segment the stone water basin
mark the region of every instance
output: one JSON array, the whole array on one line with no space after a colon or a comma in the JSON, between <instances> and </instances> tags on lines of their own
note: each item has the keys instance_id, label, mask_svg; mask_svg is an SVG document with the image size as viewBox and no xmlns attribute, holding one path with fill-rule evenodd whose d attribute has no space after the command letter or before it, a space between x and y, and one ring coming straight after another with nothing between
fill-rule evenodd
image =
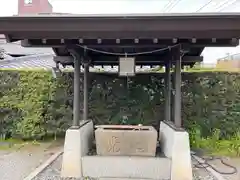
<instances>
[{"instance_id":1,"label":"stone water basin","mask_svg":"<svg viewBox=\"0 0 240 180\"><path fill-rule=\"evenodd\" d=\"M151 126L144 126L124 125L101 125L96 127L95 134L97 155L106 156L152 156L152 157L156 155L157 137L157 132L155 128Z\"/></svg>"}]
</instances>

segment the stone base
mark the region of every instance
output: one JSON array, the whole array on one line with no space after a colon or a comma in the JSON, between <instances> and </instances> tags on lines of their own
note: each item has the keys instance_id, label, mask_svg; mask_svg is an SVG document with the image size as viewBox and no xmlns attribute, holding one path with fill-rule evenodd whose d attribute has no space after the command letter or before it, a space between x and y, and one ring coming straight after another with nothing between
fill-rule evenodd
<instances>
[{"instance_id":1,"label":"stone base","mask_svg":"<svg viewBox=\"0 0 240 180\"><path fill-rule=\"evenodd\" d=\"M83 177L82 171L82 167L81 158L89 152L90 147L93 140L93 125L92 121L87 121L89 122L81 122L80 128L76 129L71 129L71 128L66 131L64 149L63 158L62 162L61 177L71 177L78 178Z\"/></svg>"},{"instance_id":2,"label":"stone base","mask_svg":"<svg viewBox=\"0 0 240 180\"><path fill-rule=\"evenodd\" d=\"M171 167L171 180L192 180L192 167L190 150L189 137L188 133L183 129L176 128L174 124L171 122L162 121L160 125L160 130L159 134L160 140L160 144L164 153L166 157L170 158L172 162Z\"/></svg>"},{"instance_id":3,"label":"stone base","mask_svg":"<svg viewBox=\"0 0 240 180\"><path fill-rule=\"evenodd\" d=\"M84 177L99 178L99 179L103 178L107 178L128 179L153 179L151 180L158 179L170 179L171 169L171 161L169 158L151 157L138 157L134 156L130 157L126 156L84 156L82 159L82 169Z\"/></svg>"},{"instance_id":4,"label":"stone base","mask_svg":"<svg viewBox=\"0 0 240 180\"><path fill-rule=\"evenodd\" d=\"M104 125L102 126L97 126L97 130L95 132L96 144L97 154L103 156L111 156L109 155L118 156L155 156L156 152L157 138L157 131L151 126L139 126L117 125Z\"/></svg>"},{"instance_id":5,"label":"stone base","mask_svg":"<svg viewBox=\"0 0 240 180\"><path fill-rule=\"evenodd\" d=\"M74 177L78 178L83 176L82 175L81 168L82 170L81 163L81 153L80 155L81 149L81 142L80 137L81 135L80 128L78 129L68 129L66 132L65 138L64 151L62 163L61 176L64 177Z\"/></svg>"},{"instance_id":6,"label":"stone base","mask_svg":"<svg viewBox=\"0 0 240 180\"><path fill-rule=\"evenodd\" d=\"M93 140L93 124L91 120L87 122L83 122L79 129L71 129L67 130L64 148L61 176L66 177L80 178L82 177L107 178L132 179L160 179L183 180L192 180L192 175L191 158L188 133L184 130L175 128L171 122L161 122L160 129L160 142L161 148L166 157L167 158L153 157L123 156L87 156ZM134 136L129 135L126 140L134 141ZM154 134L153 138L154 142L156 137Z\"/></svg>"}]
</instances>

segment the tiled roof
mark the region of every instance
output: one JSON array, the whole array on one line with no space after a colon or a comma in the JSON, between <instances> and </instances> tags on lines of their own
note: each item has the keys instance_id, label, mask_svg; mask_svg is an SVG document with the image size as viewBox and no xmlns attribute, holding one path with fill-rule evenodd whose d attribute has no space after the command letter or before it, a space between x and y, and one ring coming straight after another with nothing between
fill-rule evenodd
<instances>
[{"instance_id":1,"label":"tiled roof","mask_svg":"<svg viewBox=\"0 0 240 180\"><path fill-rule=\"evenodd\" d=\"M4 60L0 61L0 69L14 69L29 68L34 69L32 68L37 68L46 69L46 70L56 66L54 61L53 60L53 55L49 54L37 54L39 55L34 55L15 58L7 60Z\"/></svg>"},{"instance_id":2,"label":"tiled roof","mask_svg":"<svg viewBox=\"0 0 240 180\"><path fill-rule=\"evenodd\" d=\"M7 54L27 54L25 55L34 54L44 54L42 53L54 54L53 50L51 49L53 48L26 48L21 46L20 41L12 43L6 43L6 41L2 39L2 41L0 38L0 47L4 49Z\"/></svg>"},{"instance_id":3,"label":"tiled roof","mask_svg":"<svg viewBox=\"0 0 240 180\"><path fill-rule=\"evenodd\" d=\"M56 65L54 61L53 60L53 55L51 54L40 54L36 55L31 55L15 58L11 58L7 60L0 60L0 69L37 69L50 70L54 67L56 67ZM108 66L106 66L103 68L100 66L94 66L94 67L89 69L89 71L95 71L95 72L100 70L106 72L111 72L115 73L118 72L118 68L115 66L112 68ZM142 67L144 68L136 67L136 71L139 72L149 71L151 68L147 66ZM70 66L68 66L64 69L71 70L73 70L74 69ZM61 66L60 65L60 69L63 69L63 67Z\"/></svg>"},{"instance_id":4,"label":"tiled roof","mask_svg":"<svg viewBox=\"0 0 240 180\"><path fill-rule=\"evenodd\" d=\"M13 58L5 60L0 61L0 69L37 69L50 70L54 67L56 67L56 65L54 61L53 60L53 55L51 54L39 54L35 55L30 55L21 57ZM64 68L65 69L72 70L74 69L70 66L68 66ZM95 71L99 69L100 68L90 68L90 71ZM63 69L63 68L60 64L60 69Z\"/></svg>"},{"instance_id":5,"label":"tiled roof","mask_svg":"<svg viewBox=\"0 0 240 180\"><path fill-rule=\"evenodd\" d=\"M226 56L222 58L217 59L220 60L240 60L240 53L236 53L238 54L234 54Z\"/></svg>"}]
</instances>

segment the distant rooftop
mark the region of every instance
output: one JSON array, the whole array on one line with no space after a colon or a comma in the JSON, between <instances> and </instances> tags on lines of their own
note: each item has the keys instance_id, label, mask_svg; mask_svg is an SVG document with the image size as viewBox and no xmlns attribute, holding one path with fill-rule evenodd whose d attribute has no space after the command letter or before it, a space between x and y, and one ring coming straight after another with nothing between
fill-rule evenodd
<instances>
[{"instance_id":1,"label":"distant rooftop","mask_svg":"<svg viewBox=\"0 0 240 180\"><path fill-rule=\"evenodd\" d=\"M240 62L240 53L236 53L238 54L233 54L229 55L231 54L225 56L225 57L220 58L217 60L239 60Z\"/></svg>"},{"instance_id":2,"label":"distant rooftop","mask_svg":"<svg viewBox=\"0 0 240 180\"><path fill-rule=\"evenodd\" d=\"M6 54L13 55L24 55L41 54L54 54L53 50L51 49L53 48L31 48L33 47L26 48L21 46L20 41L12 43L6 43L6 40L0 39L0 47L4 49L6 53Z\"/></svg>"},{"instance_id":3,"label":"distant rooftop","mask_svg":"<svg viewBox=\"0 0 240 180\"><path fill-rule=\"evenodd\" d=\"M47 71L52 70L53 67L56 67L56 65L54 61L53 60L53 55L49 54L38 54L36 55L30 55L22 57L13 58L5 60L0 60L0 69L42 69ZM97 72L101 71L108 72L116 73L118 72L118 68L116 66L110 67L112 66L103 66L105 67L99 66L95 66L88 69L92 72ZM144 72L148 71L152 69L150 66L146 66L140 67L141 66L136 66L136 71L139 72ZM64 69L60 64L60 68L63 72L63 70L73 70L73 67L71 66L66 66Z\"/></svg>"}]
</instances>

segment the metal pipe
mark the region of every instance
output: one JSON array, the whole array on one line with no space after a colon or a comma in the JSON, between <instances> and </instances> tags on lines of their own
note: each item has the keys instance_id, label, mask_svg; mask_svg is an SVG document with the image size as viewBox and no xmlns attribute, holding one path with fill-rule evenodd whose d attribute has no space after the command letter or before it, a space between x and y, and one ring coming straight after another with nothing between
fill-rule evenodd
<instances>
[{"instance_id":1,"label":"metal pipe","mask_svg":"<svg viewBox=\"0 0 240 180\"><path fill-rule=\"evenodd\" d=\"M72 127L77 127L75 128L79 127L80 123L79 121L80 119L80 60L77 55L73 55L74 59L74 98L73 115L73 120Z\"/></svg>"},{"instance_id":2,"label":"metal pipe","mask_svg":"<svg viewBox=\"0 0 240 180\"><path fill-rule=\"evenodd\" d=\"M178 60L176 61L175 68L175 74L174 72L175 78L175 88L174 105L174 122L176 126L176 127L180 127L182 126L181 113L181 59L180 50L179 48L178 57L177 55Z\"/></svg>"},{"instance_id":3,"label":"metal pipe","mask_svg":"<svg viewBox=\"0 0 240 180\"><path fill-rule=\"evenodd\" d=\"M170 70L171 66L171 59L165 63L165 119L166 121L170 121L171 119L171 74Z\"/></svg>"},{"instance_id":4,"label":"metal pipe","mask_svg":"<svg viewBox=\"0 0 240 180\"><path fill-rule=\"evenodd\" d=\"M84 103L83 116L83 120L86 120L84 121L88 120L88 78L89 70L89 66L86 62L86 64L84 64Z\"/></svg>"}]
</instances>

